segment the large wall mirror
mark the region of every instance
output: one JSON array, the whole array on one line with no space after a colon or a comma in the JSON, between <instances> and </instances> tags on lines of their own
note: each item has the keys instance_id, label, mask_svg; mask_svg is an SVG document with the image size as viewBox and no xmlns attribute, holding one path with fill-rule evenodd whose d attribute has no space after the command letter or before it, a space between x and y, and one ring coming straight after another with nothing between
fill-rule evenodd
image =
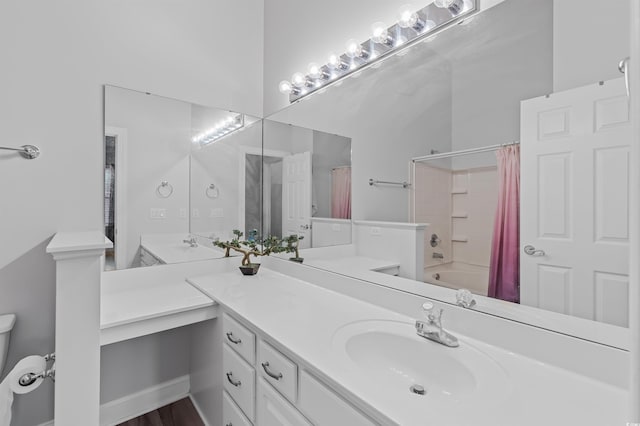
<instances>
[{"instance_id":1,"label":"large wall mirror","mask_svg":"<svg viewBox=\"0 0 640 426\"><path fill-rule=\"evenodd\" d=\"M265 149L263 159L264 196L263 203L264 220L263 224L266 235L284 237L294 234L303 238L299 243L299 248L317 248L351 243L351 140L347 137L269 120L264 120L264 139Z\"/></svg>"},{"instance_id":2,"label":"large wall mirror","mask_svg":"<svg viewBox=\"0 0 640 426\"><path fill-rule=\"evenodd\" d=\"M114 243L114 249L106 251L105 270L121 269L165 263L173 263L222 257L223 252L213 246L212 241L231 237L233 229L260 229L260 188L262 137L261 121L245 114L198 105L183 101L112 86L105 86L104 199L104 232Z\"/></svg>"},{"instance_id":3,"label":"large wall mirror","mask_svg":"<svg viewBox=\"0 0 640 426\"><path fill-rule=\"evenodd\" d=\"M626 345L623 328L628 326L629 146L631 135L628 98L618 64L629 52L628 2L589 2L558 0L506 0L403 52L306 98L268 117L271 121L351 139L352 215L354 228L360 221L378 221L369 234L384 235L384 222L426 223L416 261L421 271L412 284L380 274L366 274L368 280L453 302L455 289L467 289L476 294L477 309L550 328L573 334L621 347ZM331 268L330 253L323 247L322 262L314 263L313 248L306 248L305 264ZM354 230L354 256L364 239ZM265 137L265 150L277 149L275 141ZM343 249L335 248L336 259L350 254ZM289 151L305 151L303 140ZM387 255L399 248L389 245ZM541 318L539 308L548 312Z\"/></svg>"}]
</instances>

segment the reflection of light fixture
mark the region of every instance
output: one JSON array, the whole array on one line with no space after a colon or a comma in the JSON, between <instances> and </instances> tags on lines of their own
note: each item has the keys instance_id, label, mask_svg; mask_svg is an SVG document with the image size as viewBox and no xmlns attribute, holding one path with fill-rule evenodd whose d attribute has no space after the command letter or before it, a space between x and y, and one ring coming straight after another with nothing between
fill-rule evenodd
<instances>
[{"instance_id":1,"label":"reflection of light fixture","mask_svg":"<svg viewBox=\"0 0 640 426\"><path fill-rule=\"evenodd\" d=\"M422 40L427 39L467 17L476 10L479 0L435 0L428 5L416 11L409 5L405 5L400 9L397 23L387 28L381 21L373 24L371 38L362 42L352 39L347 42L346 49L343 54L330 53L327 64L321 65L313 63L309 65L307 74L297 73L293 75L291 81L283 81L279 83L279 91L289 95L289 101L294 102L309 94L334 84L339 85L341 79L369 66L376 65L389 56L399 53ZM450 13L444 13L439 9L447 9Z\"/></svg>"},{"instance_id":2,"label":"reflection of light fixture","mask_svg":"<svg viewBox=\"0 0 640 426\"><path fill-rule=\"evenodd\" d=\"M464 0L434 0L434 5L440 8L445 8L449 10L453 15L457 15L467 10L469 6L468 2Z\"/></svg>"},{"instance_id":3,"label":"reflection of light fixture","mask_svg":"<svg viewBox=\"0 0 640 426\"><path fill-rule=\"evenodd\" d=\"M377 22L372 25L372 39L375 43L382 44L386 45L390 47L393 46L394 41L393 37L391 37L387 28L383 22Z\"/></svg>"},{"instance_id":4,"label":"reflection of light fixture","mask_svg":"<svg viewBox=\"0 0 640 426\"><path fill-rule=\"evenodd\" d=\"M193 137L192 142L204 145L214 142L226 136L239 130L244 127L244 114L237 114L237 115L229 117L219 122L212 128Z\"/></svg>"}]
</instances>

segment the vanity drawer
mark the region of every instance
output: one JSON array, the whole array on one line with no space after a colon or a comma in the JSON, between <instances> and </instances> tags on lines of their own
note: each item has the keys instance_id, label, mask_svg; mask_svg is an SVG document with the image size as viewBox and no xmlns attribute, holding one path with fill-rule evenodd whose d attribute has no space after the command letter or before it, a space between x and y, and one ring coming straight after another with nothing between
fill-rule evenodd
<instances>
[{"instance_id":1,"label":"vanity drawer","mask_svg":"<svg viewBox=\"0 0 640 426\"><path fill-rule=\"evenodd\" d=\"M142 266L153 266L158 265L163 263L141 246L140 251L140 262Z\"/></svg>"},{"instance_id":2,"label":"vanity drawer","mask_svg":"<svg viewBox=\"0 0 640 426\"><path fill-rule=\"evenodd\" d=\"M250 421L248 420L227 392L223 392L223 426L252 426Z\"/></svg>"},{"instance_id":3,"label":"vanity drawer","mask_svg":"<svg viewBox=\"0 0 640 426\"><path fill-rule=\"evenodd\" d=\"M297 391L297 365L264 341L260 340L258 347L258 363L256 367L259 371L261 376L288 399L295 404Z\"/></svg>"},{"instance_id":4,"label":"vanity drawer","mask_svg":"<svg viewBox=\"0 0 640 426\"><path fill-rule=\"evenodd\" d=\"M261 426L313 426L299 412L270 385L263 378L259 377L257 385L257 403L256 414L257 424Z\"/></svg>"},{"instance_id":5,"label":"vanity drawer","mask_svg":"<svg viewBox=\"0 0 640 426\"><path fill-rule=\"evenodd\" d=\"M255 370L247 363L227 345L223 345L223 374L224 388L237 404L248 418L253 421L254 417L255 385Z\"/></svg>"},{"instance_id":6,"label":"vanity drawer","mask_svg":"<svg viewBox=\"0 0 640 426\"><path fill-rule=\"evenodd\" d=\"M350 426L375 426L376 424L369 419L323 384L303 370L300 375L300 396L298 406L301 411L317 426L349 425Z\"/></svg>"},{"instance_id":7,"label":"vanity drawer","mask_svg":"<svg viewBox=\"0 0 640 426\"><path fill-rule=\"evenodd\" d=\"M249 364L254 365L256 357L255 352L255 345L256 339L255 334L227 314L225 313L223 316L224 339L229 345L233 349L246 360Z\"/></svg>"}]
</instances>

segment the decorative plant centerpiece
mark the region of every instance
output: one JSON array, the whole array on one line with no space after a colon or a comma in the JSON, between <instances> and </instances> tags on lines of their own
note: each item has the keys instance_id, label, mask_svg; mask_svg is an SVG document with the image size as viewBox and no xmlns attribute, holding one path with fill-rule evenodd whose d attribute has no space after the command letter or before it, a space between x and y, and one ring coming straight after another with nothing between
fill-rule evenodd
<instances>
[{"instance_id":1,"label":"decorative plant centerpiece","mask_svg":"<svg viewBox=\"0 0 640 426\"><path fill-rule=\"evenodd\" d=\"M286 246L286 253L294 252L296 255L288 260L303 264L304 258L300 257L299 252L299 243L305 236L291 235L283 239Z\"/></svg>"},{"instance_id":2,"label":"decorative plant centerpiece","mask_svg":"<svg viewBox=\"0 0 640 426\"><path fill-rule=\"evenodd\" d=\"M256 238L257 231L250 232L251 237L247 240L242 240L243 234L240 230L233 230L234 238L229 241L217 241L213 244L225 250L225 257L229 257L231 249L242 254L243 254L240 269L244 275L255 275L258 271L260 264L251 262L251 256L257 257L260 256L267 256L273 253L277 253L290 252L294 251L293 246L287 245L283 245L284 240L277 237L272 236L265 238Z\"/></svg>"}]
</instances>

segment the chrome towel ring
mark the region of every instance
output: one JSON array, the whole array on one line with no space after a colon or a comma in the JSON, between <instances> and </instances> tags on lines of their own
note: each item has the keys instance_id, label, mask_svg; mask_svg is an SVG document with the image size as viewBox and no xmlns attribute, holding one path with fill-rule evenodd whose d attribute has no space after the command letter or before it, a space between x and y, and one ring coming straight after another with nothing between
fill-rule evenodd
<instances>
[{"instance_id":1,"label":"chrome towel ring","mask_svg":"<svg viewBox=\"0 0 640 426\"><path fill-rule=\"evenodd\" d=\"M162 198L167 198L171 196L173 192L174 189L172 185L167 181L162 181L160 185L157 187L156 191L158 195Z\"/></svg>"}]
</instances>

